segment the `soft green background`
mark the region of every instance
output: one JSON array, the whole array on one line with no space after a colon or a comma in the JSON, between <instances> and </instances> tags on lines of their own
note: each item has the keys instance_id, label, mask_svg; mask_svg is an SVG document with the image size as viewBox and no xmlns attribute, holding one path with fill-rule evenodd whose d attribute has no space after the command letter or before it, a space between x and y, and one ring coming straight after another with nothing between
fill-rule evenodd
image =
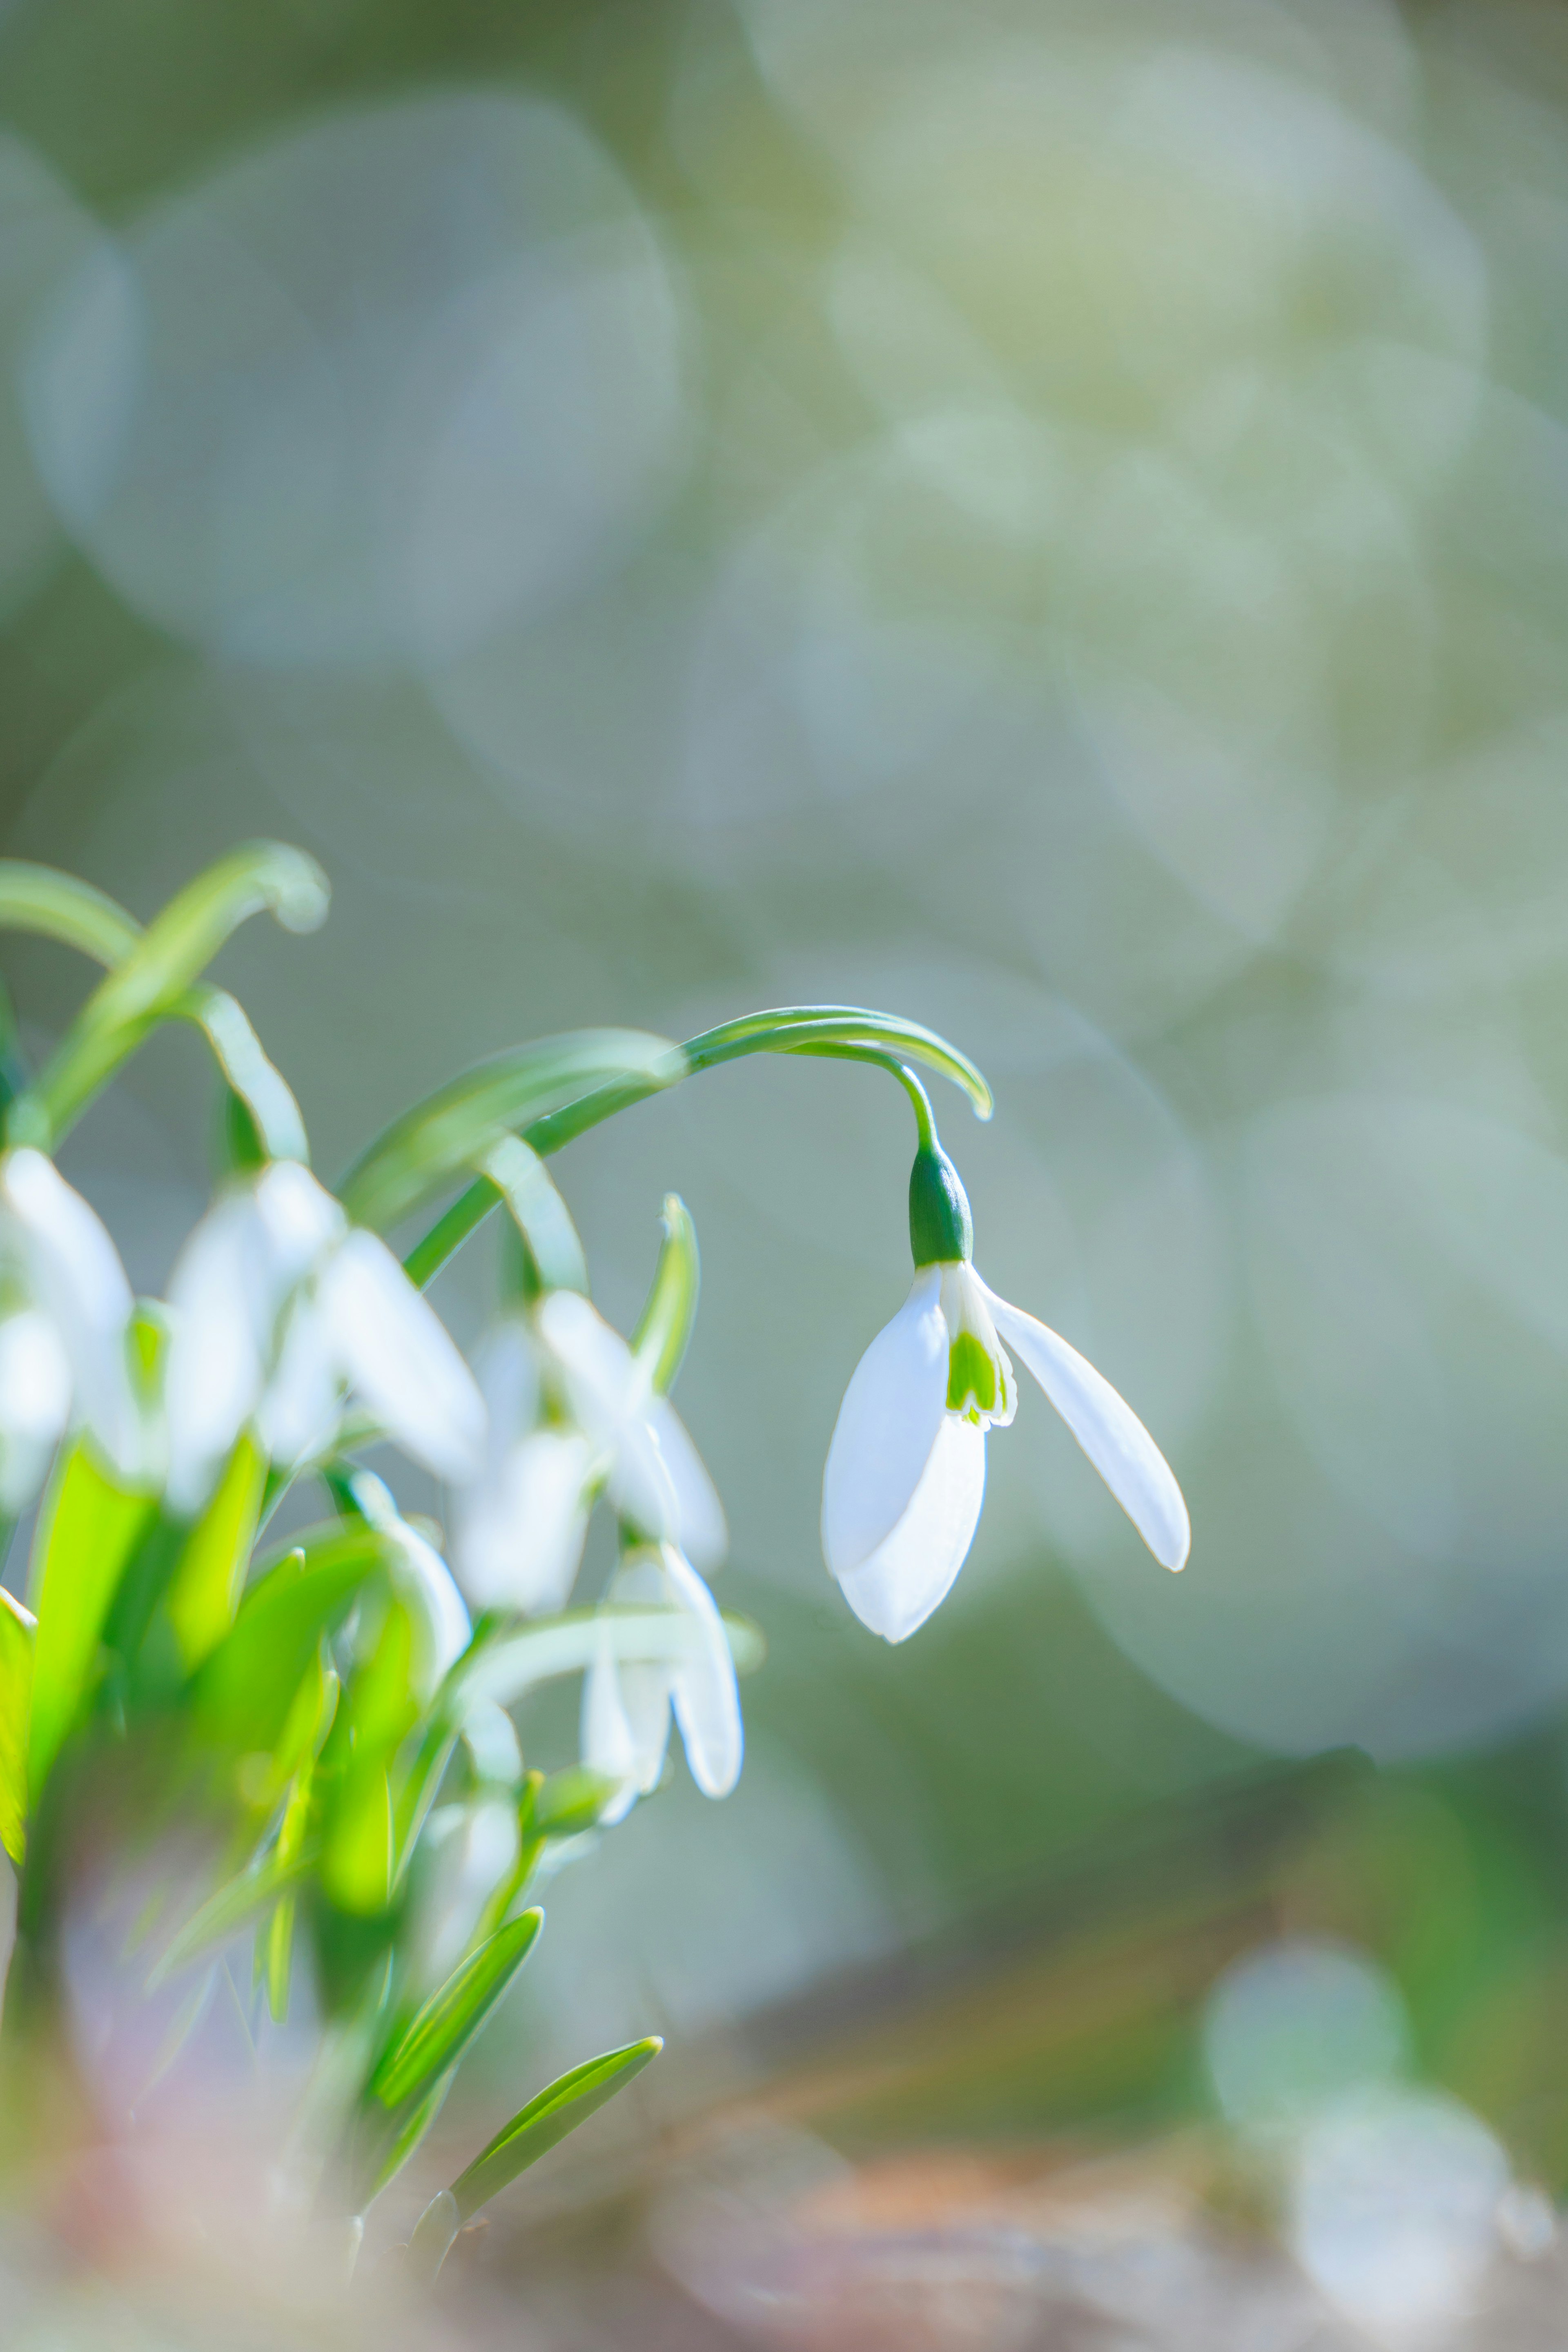
<instances>
[{"instance_id":1,"label":"soft green background","mask_svg":"<svg viewBox=\"0 0 1568 2352\"><path fill-rule=\"evenodd\" d=\"M907 1113L876 1076L822 1066L745 1066L648 1106L561 1161L608 1314L633 1314L668 1186L689 1200L705 1245L705 1303L680 1401L731 1510L730 1593L770 1631L741 1792L718 1809L677 1780L556 1895L516 2029L518 2076L653 2025L699 2036L935 1934L984 1938L1058 1886L1060 1933L1114 1915L1160 1950L1172 1867L1197 1915L1341 1932L1382 1952L1414 2005L1423 2057L1539 2166L1562 2167L1545 2084L1561 2037L1562 1701L1568 1685L1568 1171L1562 1006L1568 729L1568 17L1546 6L1115 0L14 0L0 11L0 790L6 851L72 866L143 914L235 838L272 833L313 849L335 883L330 925L302 942L252 926L222 966L300 1094L327 1174L410 1095L517 1036L604 1020L683 1033L761 1003L852 999L947 1029L994 1078L994 1127L943 1105L991 1282L1066 1331L1128 1394L1170 1454L1193 1507L1194 1555L1179 1582L1152 1564L1037 1395L994 1442L987 1516L952 1601L907 1650L886 1653L847 1618L816 1551L819 1466L844 1380L903 1291ZM204 1196L209 1081L193 1043L155 1046L72 1146L71 1166L153 1286ZM1089 2060L1041 2062L1010 2094L882 2119L1032 2126L1202 2098L1186 2032L1202 1969L1164 2036L1112 2015ZM63 952L16 946L6 974L38 1034L58 1029L82 985ZM482 1316L483 1245L439 1294L464 1338ZM541 1749L571 1748L564 1706L541 1717Z\"/></svg>"}]
</instances>

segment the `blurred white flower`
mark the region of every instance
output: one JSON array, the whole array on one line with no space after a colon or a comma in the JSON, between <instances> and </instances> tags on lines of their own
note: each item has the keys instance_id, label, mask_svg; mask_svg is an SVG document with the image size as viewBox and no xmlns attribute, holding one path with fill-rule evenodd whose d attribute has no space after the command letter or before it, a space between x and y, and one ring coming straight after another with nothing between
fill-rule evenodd
<instances>
[{"instance_id":1,"label":"blurred white flower","mask_svg":"<svg viewBox=\"0 0 1568 2352\"><path fill-rule=\"evenodd\" d=\"M183 1511L198 1509L242 1428L253 1423L263 1449L276 1461L295 1464L330 1442L349 1391L406 1454L443 1478L460 1480L473 1475L482 1458L485 1409L472 1376L438 1318L379 1237L350 1224L341 1206L299 1162L279 1160L220 1199L193 1233L174 1269L169 1292L172 1328L164 1381L171 1503Z\"/></svg>"},{"instance_id":2,"label":"blurred white flower","mask_svg":"<svg viewBox=\"0 0 1568 2352\"><path fill-rule=\"evenodd\" d=\"M511 1318L492 1336L479 1364L489 1426L483 1469L461 1498L453 1556L464 1588L476 1605L547 1613L564 1606L579 1565L594 1491L602 1480L616 1510L639 1536L676 1544L698 1565L708 1570L721 1559L727 1539L722 1510L707 1473L672 1405L652 1387L650 1371L579 1293L561 1289L548 1294L530 1318ZM552 1394L563 1417L551 1418Z\"/></svg>"},{"instance_id":3,"label":"blurred white flower","mask_svg":"<svg viewBox=\"0 0 1568 2352\"><path fill-rule=\"evenodd\" d=\"M468 1608L447 1564L432 1543L401 1515L388 1487L372 1474L361 1470L353 1476L353 1499L364 1517L389 1540L388 1571L394 1592L406 1609L412 1628L411 1681L422 1705L428 1705L447 1672L468 1648L473 1633Z\"/></svg>"},{"instance_id":4,"label":"blurred white flower","mask_svg":"<svg viewBox=\"0 0 1568 2352\"><path fill-rule=\"evenodd\" d=\"M72 1416L89 1430L111 1468L133 1479L145 1470L145 1426L132 1378L132 1294L113 1244L96 1214L41 1152L23 1147L0 1159L0 1259L8 1296L0 1315L0 1510L14 1516L30 1501Z\"/></svg>"},{"instance_id":5,"label":"blurred white flower","mask_svg":"<svg viewBox=\"0 0 1568 2352\"><path fill-rule=\"evenodd\" d=\"M1142 1425L1110 1384L1056 1333L990 1291L966 1260L922 1265L904 1307L868 1347L849 1383L832 1437L824 1476L822 1534L826 1560L858 1617L891 1643L916 1632L944 1598L968 1553L984 1500L986 1429L1011 1423L1017 1402L1012 1364L998 1335L1005 1336L1163 1566L1179 1570L1191 1545L1187 1514L1173 1475Z\"/></svg>"},{"instance_id":6,"label":"blurred white flower","mask_svg":"<svg viewBox=\"0 0 1568 2352\"><path fill-rule=\"evenodd\" d=\"M673 1545L638 1546L621 1560L605 1598L610 1604L678 1609L692 1622L690 1651L677 1661L618 1663L607 1638L593 1662L584 1683L581 1737L583 1762L621 1786L600 1819L614 1823L657 1784L663 1769L672 1712L679 1726L693 1780L705 1795L718 1799L731 1792L740 1776L743 1736L733 1663L720 1613L706 1583Z\"/></svg>"}]
</instances>

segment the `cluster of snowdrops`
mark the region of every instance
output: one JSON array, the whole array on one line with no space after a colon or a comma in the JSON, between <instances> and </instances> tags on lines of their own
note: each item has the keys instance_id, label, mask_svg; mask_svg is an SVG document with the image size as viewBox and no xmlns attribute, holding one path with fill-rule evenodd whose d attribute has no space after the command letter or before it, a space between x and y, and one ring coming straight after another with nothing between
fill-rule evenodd
<instances>
[{"instance_id":1,"label":"cluster of snowdrops","mask_svg":"<svg viewBox=\"0 0 1568 2352\"><path fill-rule=\"evenodd\" d=\"M309 2137L319 2177L358 2216L410 2158L437 2114L463 2053L520 1968L542 1923L529 1893L574 1841L621 1818L664 1774L673 1719L696 1785L716 1799L735 1786L743 1750L737 1677L762 1654L757 1629L719 1611L708 1583L727 1546L721 1502L669 1397L696 1312L699 1257L690 1218L672 1194L647 1304L628 1339L591 1306L581 1244L545 1161L573 1138L685 1076L756 1051L834 1055L889 1073L910 1097L918 1144L909 1194L914 1286L850 1379L825 1468L822 1528L826 1561L858 1617L891 1642L910 1634L942 1600L970 1548L984 1496L985 1431L1014 1417L1016 1360L1035 1377L1163 1563L1183 1565L1188 1521L1172 1474L1127 1404L1062 1339L989 1290L973 1266L969 1204L938 1136L921 1070L950 1078L988 1117L985 1082L963 1054L913 1023L853 1007L795 1007L749 1015L679 1046L638 1032L577 1032L500 1055L414 1106L370 1146L333 1192L312 1173L300 1110L236 1001L201 977L235 925L262 908L300 930L325 914L325 882L301 853L267 843L240 849L197 877L144 929L102 893L49 868L0 864L0 925L63 939L106 969L45 1066L25 1069L7 1007L0 1058L0 1510L13 1526L40 1499L23 1601L0 1591L0 1826L16 1906L4 2025L11 2047L69 2037L59 1950L83 1804L115 1769L205 1825L203 1884L174 1883L137 1926L149 1985L231 1963L248 1945L255 2002L282 2019L307 1976L323 2041ZM220 1072L221 1177L158 1302L134 1298L110 1234L52 1158L81 1110L164 1021L198 1029ZM637 2073L659 2046L653 2039L591 2059L534 2096L425 2212L410 2256L432 2273L462 2221ZM470 1365L423 1293L435 1273L493 1211L506 1227L494 1319ZM548 1775L527 1767L510 1710L534 1684L581 1676L581 1763ZM388 1442L443 1482L447 1524L406 1519L360 1455ZM573 1608L591 1512L613 1513L619 1548L606 1590ZM422 1213L435 1219L400 1259L384 1236L416 1232Z\"/></svg>"}]
</instances>

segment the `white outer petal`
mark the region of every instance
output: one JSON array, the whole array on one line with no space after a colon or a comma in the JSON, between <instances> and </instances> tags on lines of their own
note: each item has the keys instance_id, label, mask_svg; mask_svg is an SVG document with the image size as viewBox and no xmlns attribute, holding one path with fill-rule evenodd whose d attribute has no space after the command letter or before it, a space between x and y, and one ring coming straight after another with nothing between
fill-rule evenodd
<instances>
[{"instance_id":1,"label":"white outer petal","mask_svg":"<svg viewBox=\"0 0 1568 2352\"><path fill-rule=\"evenodd\" d=\"M409 1611L415 1630L412 1677L418 1696L426 1704L448 1670L468 1647L472 1631L468 1609L447 1567L436 1549L412 1528L399 1521L393 1531L398 1552L393 1572L393 1585Z\"/></svg>"},{"instance_id":2,"label":"white outer petal","mask_svg":"<svg viewBox=\"0 0 1568 2352\"><path fill-rule=\"evenodd\" d=\"M363 1402L401 1447L437 1475L460 1482L476 1475L483 1460L486 1411L472 1374L439 1319L384 1243L364 1229L353 1229L331 1253L320 1276L318 1305L337 1365Z\"/></svg>"},{"instance_id":3,"label":"white outer petal","mask_svg":"<svg viewBox=\"0 0 1568 2352\"><path fill-rule=\"evenodd\" d=\"M826 1565L840 1580L871 1557L901 1520L921 1480L944 1420L948 1366L948 1335L940 1309L941 1270L933 1265L921 1270L903 1307L868 1346L848 1384L835 1426L824 1472L822 1539Z\"/></svg>"},{"instance_id":4,"label":"white outer petal","mask_svg":"<svg viewBox=\"0 0 1568 2352\"><path fill-rule=\"evenodd\" d=\"M946 1596L970 1549L984 1499L985 1467L985 1433L973 1421L944 1412L923 1472L901 1517L872 1554L838 1576L846 1599L862 1622L890 1643L901 1642L916 1632Z\"/></svg>"},{"instance_id":5,"label":"white outer petal","mask_svg":"<svg viewBox=\"0 0 1568 2352\"><path fill-rule=\"evenodd\" d=\"M663 1396L653 1397L647 1409L647 1424L669 1479L675 1500L675 1524L670 1538L695 1566L708 1572L721 1565L728 1547L728 1531L720 1497L689 1435L672 1404Z\"/></svg>"},{"instance_id":6,"label":"white outer petal","mask_svg":"<svg viewBox=\"0 0 1568 2352\"><path fill-rule=\"evenodd\" d=\"M456 1523L453 1561L468 1597L479 1608L508 1608L535 1614L564 1608L582 1557L588 1519L586 1491L594 1451L579 1432L543 1428L524 1438L498 1467L464 1490Z\"/></svg>"},{"instance_id":7,"label":"white outer petal","mask_svg":"<svg viewBox=\"0 0 1568 2352\"><path fill-rule=\"evenodd\" d=\"M580 1738L582 1761L593 1770L620 1784L617 1791L599 1818L610 1825L626 1817L639 1793L639 1774L637 1745L622 1701L617 1666L607 1642L596 1653L585 1675L583 1689Z\"/></svg>"},{"instance_id":8,"label":"white outer petal","mask_svg":"<svg viewBox=\"0 0 1568 2352\"><path fill-rule=\"evenodd\" d=\"M697 1620L704 1637L700 1656L679 1664L672 1675L671 1701L693 1780L706 1796L718 1799L730 1794L739 1780L743 1756L743 1731L733 1662L719 1611L706 1584L679 1552L668 1550L663 1563L668 1599Z\"/></svg>"},{"instance_id":9,"label":"white outer petal","mask_svg":"<svg viewBox=\"0 0 1568 2352\"><path fill-rule=\"evenodd\" d=\"M9 1152L0 1165L0 1202L11 1212L23 1244L28 1283L36 1302L50 1317L71 1365L76 1407L113 1465L125 1475L137 1475L143 1466L145 1444L142 1416L131 1382L129 1337L134 1300L111 1238L95 1213L41 1152L25 1147Z\"/></svg>"},{"instance_id":10,"label":"white outer petal","mask_svg":"<svg viewBox=\"0 0 1568 2352\"><path fill-rule=\"evenodd\" d=\"M537 1327L563 1374L573 1412L586 1433L608 1450L616 1446L626 1422L647 1405L646 1382L626 1343L578 1292L557 1290L547 1295L537 1310Z\"/></svg>"},{"instance_id":11,"label":"white outer petal","mask_svg":"<svg viewBox=\"0 0 1568 2352\"><path fill-rule=\"evenodd\" d=\"M163 1381L168 1447L167 1486L171 1502L178 1512L194 1512L207 1499L220 1465L258 1405L265 1381L264 1349L268 1346L277 1308L265 1235L249 1193L235 1193L217 1202L191 1233L171 1274L168 1300L172 1325Z\"/></svg>"},{"instance_id":12,"label":"white outer petal","mask_svg":"<svg viewBox=\"0 0 1568 2352\"><path fill-rule=\"evenodd\" d=\"M265 1241L275 1285L280 1297L315 1268L328 1249L347 1232L347 1219L342 1207L300 1162L286 1160L270 1162L252 1187L253 1203Z\"/></svg>"},{"instance_id":13,"label":"white outer petal","mask_svg":"<svg viewBox=\"0 0 1568 2352\"><path fill-rule=\"evenodd\" d=\"M35 1495L69 1417L71 1399L70 1366L50 1319L37 1308L25 1308L0 1320L0 1511L12 1517L19 1515Z\"/></svg>"},{"instance_id":14,"label":"white outer petal","mask_svg":"<svg viewBox=\"0 0 1568 2352\"><path fill-rule=\"evenodd\" d=\"M263 1449L274 1461L290 1466L325 1450L339 1423L341 1403L340 1384L332 1354L316 1302L307 1291L300 1292L289 1313L279 1357L256 1414L257 1433Z\"/></svg>"},{"instance_id":15,"label":"white outer petal","mask_svg":"<svg viewBox=\"0 0 1568 2352\"><path fill-rule=\"evenodd\" d=\"M1180 1570L1188 1557L1191 1538L1188 1512L1173 1475L1142 1424L1110 1383L1064 1340L1042 1323L987 1291L994 1319L1019 1360L1033 1375L1138 1529L1157 1560L1172 1570Z\"/></svg>"}]
</instances>

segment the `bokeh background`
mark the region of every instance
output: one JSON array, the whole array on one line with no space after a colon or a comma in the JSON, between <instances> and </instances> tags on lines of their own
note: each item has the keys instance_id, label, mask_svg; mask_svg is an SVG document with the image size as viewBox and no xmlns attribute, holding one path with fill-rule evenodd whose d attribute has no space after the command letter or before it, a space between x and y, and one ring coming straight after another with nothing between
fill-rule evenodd
<instances>
[{"instance_id":1,"label":"bokeh background","mask_svg":"<svg viewBox=\"0 0 1568 2352\"><path fill-rule=\"evenodd\" d=\"M745 2095L838 2161L942 2145L1162 2146L1181 2129L1245 2142L1283 2049L1338 2047L1341 2087L1381 2083L1394 2153L1301 2158L1291 2192L1296 2251L1342 2295L1335 2181L1402 2176L1414 2130L1452 2212L1508 2180L1568 2187L1568 10L1534 0L12 0L0 10L0 819L5 852L70 866L144 914L236 838L275 834L312 849L336 889L328 928L302 942L251 927L222 968L300 1095L327 1176L414 1093L519 1036L603 1020L681 1034L763 1003L854 1000L951 1033L995 1084L994 1127L942 1105L991 1283L1058 1326L1128 1393L1178 1470L1195 1527L1186 1574L1157 1570L1037 1395L995 1440L983 1529L952 1601L907 1649L886 1651L852 1622L819 1563L819 1465L848 1370L904 1291L908 1112L876 1075L818 1064L737 1066L646 1107L559 1162L610 1316L634 1314L668 1187L689 1201L705 1246L704 1308L679 1399L731 1513L726 1596L768 1631L739 1794L709 1806L682 1773L552 1895L551 1934L465 2092L470 2114L589 2050L655 2027L672 2035L637 2131ZM205 1195L211 1087L195 1045L157 1045L81 1130L70 1164L152 1288ZM8 942L5 971L34 1035L58 1032L83 987L63 950ZM465 1338L486 1295L482 1243L438 1293ZM572 1751L569 1696L524 1727L542 1758Z\"/></svg>"}]
</instances>

